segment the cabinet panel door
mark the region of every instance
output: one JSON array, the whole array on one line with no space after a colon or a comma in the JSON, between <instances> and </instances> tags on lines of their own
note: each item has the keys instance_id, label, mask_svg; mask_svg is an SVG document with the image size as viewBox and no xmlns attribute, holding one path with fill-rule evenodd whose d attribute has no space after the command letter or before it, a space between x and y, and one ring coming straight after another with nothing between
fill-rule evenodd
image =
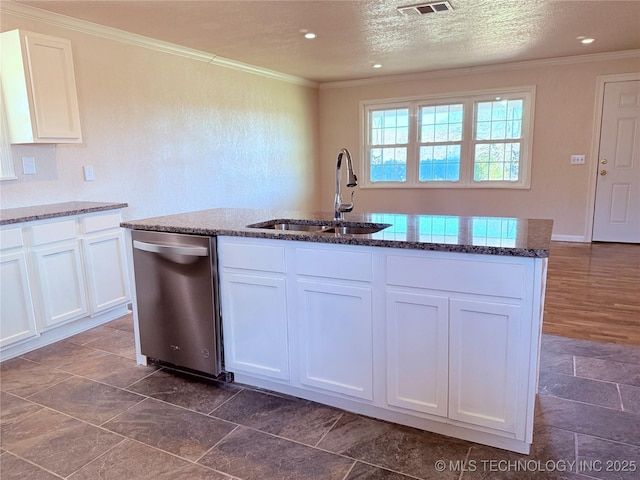
<instances>
[{"instance_id":1,"label":"cabinet panel door","mask_svg":"<svg viewBox=\"0 0 640 480\"><path fill-rule=\"evenodd\" d=\"M0 332L1 336L0 347L37 335L36 325L25 255L22 251L14 254L2 255L0 266Z\"/></svg>"},{"instance_id":2,"label":"cabinet panel door","mask_svg":"<svg viewBox=\"0 0 640 480\"><path fill-rule=\"evenodd\" d=\"M243 371L280 379L289 380L288 347L288 331L286 297L286 283L284 278L222 272L221 288L222 302L222 317L224 341L225 368L230 371Z\"/></svg>"},{"instance_id":3,"label":"cabinet panel door","mask_svg":"<svg viewBox=\"0 0 640 480\"><path fill-rule=\"evenodd\" d=\"M107 234L82 239L91 308L91 313L98 313L123 304L129 300L129 289L124 244L124 236L121 230Z\"/></svg>"},{"instance_id":4,"label":"cabinet panel door","mask_svg":"<svg viewBox=\"0 0 640 480\"><path fill-rule=\"evenodd\" d=\"M88 312L85 288L85 283L78 241L47 248L39 248L34 250L44 310L44 326L49 327L70 320L85 316Z\"/></svg>"},{"instance_id":5,"label":"cabinet panel door","mask_svg":"<svg viewBox=\"0 0 640 480\"><path fill-rule=\"evenodd\" d=\"M386 295L387 379L387 404L420 412L443 416L447 416L448 362L448 297L388 290Z\"/></svg>"},{"instance_id":6,"label":"cabinet panel door","mask_svg":"<svg viewBox=\"0 0 640 480\"><path fill-rule=\"evenodd\" d=\"M373 400L373 365L371 288L319 283L299 280L298 285L299 316L300 370L300 383L368 400Z\"/></svg>"},{"instance_id":7,"label":"cabinet panel door","mask_svg":"<svg viewBox=\"0 0 640 480\"><path fill-rule=\"evenodd\" d=\"M512 433L516 432L517 401L520 381L518 373L521 368L519 354L520 346L521 310L519 306L491 302L450 299L450 363L449 418ZM523 350L522 355L529 354Z\"/></svg>"},{"instance_id":8,"label":"cabinet panel door","mask_svg":"<svg viewBox=\"0 0 640 480\"><path fill-rule=\"evenodd\" d=\"M25 39L35 114L35 121L37 129L37 142L55 141L61 144L61 140L80 141L81 135L73 65L70 42L66 40L30 33L25 34Z\"/></svg>"}]
</instances>

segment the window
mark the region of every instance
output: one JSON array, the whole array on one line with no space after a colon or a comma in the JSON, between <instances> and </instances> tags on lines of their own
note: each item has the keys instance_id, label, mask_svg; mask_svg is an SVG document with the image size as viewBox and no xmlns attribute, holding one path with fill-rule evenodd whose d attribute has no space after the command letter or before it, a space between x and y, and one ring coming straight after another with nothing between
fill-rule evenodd
<instances>
[{"instance_id":1,"label":"window","mask_svg":"<svg viewBox=\"0 0 640 480\"><path fill-rule=\"evenodd\" d=\"M528 188L531 156L531 136L533 121L534 86L510 91L494 91L443 97L412 99L400 102L363 102L364 121L363 170L364 187L399 187Z\"/></svg>"}]
</instances>

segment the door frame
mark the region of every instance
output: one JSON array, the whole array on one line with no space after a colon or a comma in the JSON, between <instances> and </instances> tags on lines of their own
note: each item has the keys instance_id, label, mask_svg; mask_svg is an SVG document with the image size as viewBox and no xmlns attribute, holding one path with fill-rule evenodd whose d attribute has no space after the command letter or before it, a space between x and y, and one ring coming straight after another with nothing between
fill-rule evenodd
<instances>
[{"instance_id":1,"label":"door frame","mask_svg":"<svg viewBox=\"0 0 640 480\"><path fill-rule=\"evenodd\" d=\"M595 207L595 197L597 181L599 161L600 138L602 123L602 115L604 103L604 92L606 83L610 83L640 80L640 71L633 73L596 76L596 88L592 142L590 150L591 166L591 171L589 174L589 182L586 217L585 228L585 242L592 242Z\"/></svg>"}]
</instances>

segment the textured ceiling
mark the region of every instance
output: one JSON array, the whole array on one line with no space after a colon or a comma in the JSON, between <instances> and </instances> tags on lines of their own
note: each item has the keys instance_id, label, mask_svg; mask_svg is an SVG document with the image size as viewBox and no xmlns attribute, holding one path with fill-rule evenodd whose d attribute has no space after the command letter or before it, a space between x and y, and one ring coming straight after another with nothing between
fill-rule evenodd
<instances>
[{"instance_id":1,"label":"textured ceiling","mask_svg":"<svg viewBox=\"0 0 640 480\"><path fill-rule=\"evenodd\" d=\"M79 0L67 1L45 0L25 0L16 2L199 50L242 62L319 82L360 78L585 54L640 49L640 1L522 0L450 0L454 11L420 16L402 16L395 7L420 2L409 0L361 0L224 1L218 0L179 1ZM595 43L583 45L575 39L579 36L594 37ZM314 40L305 40L300 30L308 30L318 34ZM371 69L374 63L383 64L380 70Z\"/></svg>"}]
</instances>

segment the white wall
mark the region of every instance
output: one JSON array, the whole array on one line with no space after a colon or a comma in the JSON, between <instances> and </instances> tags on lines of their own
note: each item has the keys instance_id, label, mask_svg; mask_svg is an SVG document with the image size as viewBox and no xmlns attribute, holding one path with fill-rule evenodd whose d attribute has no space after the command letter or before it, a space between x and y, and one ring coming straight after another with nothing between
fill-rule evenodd
<instances>
[{"instance_id":1,"label":"white wall","mask_svg":"<svg viewBox=\"0 0 640 480\"><path fill-rule=\"evenodd\" d=\"M78 200L128 202L125 217L130 219L217 207L315 207L318 198L317 125L317 89L110 40L3 12L0 23L1 31L19 28L69 39L72 43L84 143L77 145L11 146L18 180L1 182L0 189L2 208ZM37 175L22 175L21 156L36 157ZM82 165L93 165L96 181L84 182Z\"/></svg>"},{"instance_id":2,"label":"white wall","mask_svg":"<svg viewBox=\"0 0 640 480\"><path fill-rule=\"evenodd\" d=\"M597 76L640 71L640 57L636 54L615 59L598 55L585 62L570 58L565 62L533 63L496 68L434 74L397 79L390 77L383 83L346 82L320 86L320 123L321 199L329 201L334 190L335 164L327 160L335 156L341 147L349 148L358 164L362 163L360 140L360 101L435 94L464 92L494 88L536 85L536 93L531 184L529 190L495 189L357 189L355 196L355 211L399 212L466 215L513 216L531 218L550 218L554 220L554 238L589 242L585 236L590 212L589 197L592 179L597 166L597 159L591 156L594 120L599 113L594 111ZM570 154L587 154L586 165L570 166Z\"/></svg>"}]
</instances>

